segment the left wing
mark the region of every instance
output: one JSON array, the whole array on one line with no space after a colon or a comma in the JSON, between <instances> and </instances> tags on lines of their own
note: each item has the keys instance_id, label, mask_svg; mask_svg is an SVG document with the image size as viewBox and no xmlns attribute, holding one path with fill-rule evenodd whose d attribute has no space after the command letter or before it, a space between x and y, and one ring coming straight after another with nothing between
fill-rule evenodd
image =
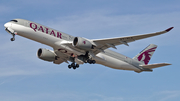
<instances>
[{"instance_id":1,"label":"left wing","mask_svg":"<svg viewBox=\"0 0 180 101\"><path fill-rule=\"evenodd\" d=\"M60 64L64 62L68 63L69 57L61 52L59 51L57 51L59 50L54 48L54 51L57 56L57 57L53 63L56 64Z\"/></svg>"},{"instance_id":2,"label":"left wing","mask_svg":"<svg viewBox=\"0 0 180 101\"><path fill-rule=\"evenodd\" d=\"M153 33L140 35L131 36L123 37L116 38L102 39L98 39L92 40L96 45L97 47L95 48L99 50L95 50L93 51L95 55L96 54L98 53L102 50L104 50L111 47L116 49L116 47L114 46L123 44L129 46L128 43L131 42L142 39L155 36L163 34L170 31L170 30L174 28L175 27L171 27L163 31Z\"/></svg>"},{"instance_id":3,"label":"left wing","mask_svg":"<svg viewBox=\"0 0 180 101\"><path fill-rule=\"evenodd\" d=\"M65 61L60 58L56 58L58 59L52 62L55 64L60 64L64 62Z\"/></svg>"}]
</instances>

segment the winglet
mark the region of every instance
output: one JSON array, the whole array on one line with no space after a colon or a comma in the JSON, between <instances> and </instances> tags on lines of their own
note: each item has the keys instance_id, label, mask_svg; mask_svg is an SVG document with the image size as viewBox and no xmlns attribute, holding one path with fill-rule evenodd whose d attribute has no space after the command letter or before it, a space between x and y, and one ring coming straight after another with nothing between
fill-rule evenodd
<instances>
[{"instance_id":1,"label":"winglet","mask_svg":"<svg viewBox=\"0 0 180 101\"><path fill-rule=\"evenodd\" d=\"M167 29L164 31L168 32L174 28L175 27L171 27Z\"/></svg>"}]
</instances>

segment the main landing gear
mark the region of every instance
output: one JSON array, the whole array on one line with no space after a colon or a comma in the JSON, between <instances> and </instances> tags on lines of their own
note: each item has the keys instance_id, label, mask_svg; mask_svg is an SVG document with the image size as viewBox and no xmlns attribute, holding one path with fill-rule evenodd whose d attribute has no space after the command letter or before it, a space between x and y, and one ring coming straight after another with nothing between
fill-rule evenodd
<instances>
[{"instance_id":1,"label":"main landing gear","mask_svg":"<svg viewBox=\"0 0 180 101\"><path fill-rule=\"evenodd\" d=\"M67 68L71 69L71 68L75 69L79 67L79 63L78 65L75 61L75 58L77 62L79 59L80 64L87 63L91 64L95 64L97 62L95 60L91 60L93 59L89 56L89 52L85 52L87 53L84 55L77 56L76 58L74 57L70 57L70 61L73 63L67 66L69 67Z\"/></svg>"},{"instance_id":2,"label":"main landing gear","mask_svg":"<svg viewBox=\"0 0 180 101\"><path fill-rule=\"evenodd\" d=\"M77 64L73 62L72 64L68 65L69 70L70 69L73 68L75 70L77 68L79 68L79 64ZM89 59L84 63L95 64L97 62L94 60Z\"/></svg>"},{"instance_id":3,"label":"main landing gear","mask_svg":"<svg viewBox=\"0 0 180 101\"><path fill-rule=\"evenodd\" d=\"M71 65L68 65L68 68L71 69L71 68L75 69L79 67L79 64L72 63Z\"/></svg>"},{"instance_id":4,"label":"main landing gear","mask_svg":"<svg viewBox=\"0 0 180 101\"><path fill-rule=\"evenodd\" d=\"M95 64L97 62L94 60L89 59L88 58L87 63L91 64Z\"/></svg>"}]
</instances>

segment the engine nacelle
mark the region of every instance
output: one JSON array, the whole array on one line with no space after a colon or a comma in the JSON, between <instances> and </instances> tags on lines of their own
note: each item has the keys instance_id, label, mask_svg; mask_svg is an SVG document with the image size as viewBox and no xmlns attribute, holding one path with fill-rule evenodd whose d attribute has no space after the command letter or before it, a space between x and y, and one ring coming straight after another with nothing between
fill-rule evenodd
<instances>
[{"instance_id":1,"label":"engine nacelle","mask_svg":"<svg viewBox=\"0 0 180 101\"><path fill-rule=\"evenodd\" d=\"M91 42L84 38L79 37L75 37L73 41L73 46L74 46L80 49L86 50L90 50L94 48L94 46Z\"/></svg>"},{"instance_id":2,"label":"engine nacelle","mask_svg":"<svg viewBox=\"0 0 180 101\"><path fill-rule=\"evenodd\" d=\"M37 53L38 58L42 59L42 60L51 62L55 60L56 56L54 52L50 50L46 49L40 48Z\"/></svg>"}]
</instances>

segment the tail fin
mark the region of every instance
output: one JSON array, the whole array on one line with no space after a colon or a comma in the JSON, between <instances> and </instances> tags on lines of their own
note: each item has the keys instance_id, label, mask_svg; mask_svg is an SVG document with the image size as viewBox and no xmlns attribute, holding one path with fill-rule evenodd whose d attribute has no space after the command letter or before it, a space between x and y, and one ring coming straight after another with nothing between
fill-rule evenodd
<instances>
[{"instance_id":1,"label":"tail fin","mask_svg":"<svg viewBox=\"0 0 180 101\"><path fill-rule=\"evenodd\" d=\"M157 45L153 44L151 44L148 46L137 55L132 59L142 62L142 64L143 64L147 65L149 62L151 58L157 47Z\"/></svg>"}]
</instances>

